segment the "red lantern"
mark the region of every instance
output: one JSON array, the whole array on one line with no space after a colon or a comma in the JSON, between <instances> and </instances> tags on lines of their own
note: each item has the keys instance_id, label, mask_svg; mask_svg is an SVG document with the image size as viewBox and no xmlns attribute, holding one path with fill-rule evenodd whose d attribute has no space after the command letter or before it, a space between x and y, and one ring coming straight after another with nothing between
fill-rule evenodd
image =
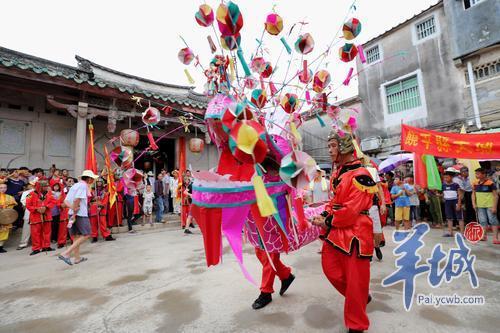
<instances>
[{"instance_id":1,"label":"red lantern","mask_svg":"<svg viewBox=\"0 0 500 333\"><path fill-rule=\"evenodd\" d=\"M120 132L120 139L121 145L135 147L139 142L140 137L138 132L136 130L130 129L125 129Z\"/></svg>"},{"instance_id":2,"label":"red lantern","mask_svg":"<svg viewBox=\"0 0 500 333\"><path fill-rule=\"evenodd\" d=\"M200 153L203 151L204 147L204 141L200 138L191 138L189 142L189 148L192 153Z\"/></svg>"}]
</instances>

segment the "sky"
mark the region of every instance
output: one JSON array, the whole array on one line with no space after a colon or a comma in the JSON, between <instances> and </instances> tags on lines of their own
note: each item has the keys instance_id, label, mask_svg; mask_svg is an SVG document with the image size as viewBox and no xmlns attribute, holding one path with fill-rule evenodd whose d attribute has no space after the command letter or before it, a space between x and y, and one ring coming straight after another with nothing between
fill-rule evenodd
<instances>
[{"instance_id":1,"label":"sky","mask_svg":"<svg viewBox=\"0 0 500 333\"><path fill-rule=\"evenodd\" d=\"M146 0L140 1L120 0L91 0L81 1L55 0L21 0L2 2L2 18L0 22L0 46L70 65L76 66L75 55L79 55L101 65L134 75L172 84L189 85L183 69L187 69L195 80L196 91L202 92L204 81L202 71L192 65L185 67L177 58L178 51L185 46L180 35L199 57L202 64L206 66L212 58L207 40L209 34L217 44L214 29L201 27L195 22L194 15L201 3L208 3L215 11L220 1L196 1L192 0L172 1ZM242 47L248 60L257 48L256 39L260 38L266 16L274 10L283 18L285 28L279 37L265 34L263 40L265 58L278 67L275 79L278 83L284 80L289 60L291 63L288 78L299 69L302 63L302 57L294 52L290 57L285 52L278 58L283 46L278 38L283 35L292 47L299 33L310 32L315 41L315 50L304 58L311 62L333 42L332 53L318 66L314 65L313 69L326 69L331 73L334 95L341 99L355 95L357 91L357 80L353 80L347 88L341 84L351 66L356 67L354 62L344 64L338 58L338 49L343 41L337 34L346 17L356 17L362 22L362 31L355 41L356 45L362 43L384 32L438 1L434 0L405 1L401 0L355 0L355 8L351 8L352 0L236 0L243 15ZM306 25L297 24L291 35L286 34L296 22L306 22Z\"/></svg>"}]
</instances>

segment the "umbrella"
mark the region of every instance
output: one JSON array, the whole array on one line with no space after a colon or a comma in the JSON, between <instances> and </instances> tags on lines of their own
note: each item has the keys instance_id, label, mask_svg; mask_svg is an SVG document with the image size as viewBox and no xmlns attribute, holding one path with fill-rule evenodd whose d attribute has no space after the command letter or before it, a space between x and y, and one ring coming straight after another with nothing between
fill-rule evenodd
<instances>
[{"instance_id":1,"label":"umbrella","mask_svg":"<svg viewBox=\"0 0 500 333\"><path fill-rule=\"evenodd\" d=\"M388 172L393 170L400 165L409 161L413 161L413 154L407 153L403 154L401 154L389 156L386 160L382 161L379 165L379 171L382 172Z\"/></svg>"}]
</instances>

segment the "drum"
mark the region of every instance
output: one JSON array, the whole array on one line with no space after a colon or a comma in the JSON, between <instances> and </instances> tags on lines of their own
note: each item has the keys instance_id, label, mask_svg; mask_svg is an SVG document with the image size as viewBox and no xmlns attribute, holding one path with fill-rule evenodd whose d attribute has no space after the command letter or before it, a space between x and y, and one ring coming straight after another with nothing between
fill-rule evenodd
<instances>
[{"instance_id":1,"label":"drum","mask_svg":"<svg viewBox=\"0 0 500 333\"><path fill-rule=\"evenodd\" d=\"M11 209L0 209L0 225L8 225L13 223L17 220L18 216L18 214L16 210L9 208Z\"/></svg>"}]
</instances>

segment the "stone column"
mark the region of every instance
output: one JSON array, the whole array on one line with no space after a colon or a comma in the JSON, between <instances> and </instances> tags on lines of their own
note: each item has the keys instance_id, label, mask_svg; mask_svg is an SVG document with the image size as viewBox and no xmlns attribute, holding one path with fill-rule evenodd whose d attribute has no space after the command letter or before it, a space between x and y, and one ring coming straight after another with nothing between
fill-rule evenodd
<instances>
[{"instance_id":1,"label":"stone column","mask_svg":"<svg viewBox=\"0 0 500 333\"><path fill-rule=\"evenodd\" d=\"M87 126L86 119L88 112L88 103L79 102L78 106L77 119L77 128L75 146L75 155L74 176L76 177L80 176L83 170L84 170L86 153L86 138Z\"/></svg>"}]
</instances>

